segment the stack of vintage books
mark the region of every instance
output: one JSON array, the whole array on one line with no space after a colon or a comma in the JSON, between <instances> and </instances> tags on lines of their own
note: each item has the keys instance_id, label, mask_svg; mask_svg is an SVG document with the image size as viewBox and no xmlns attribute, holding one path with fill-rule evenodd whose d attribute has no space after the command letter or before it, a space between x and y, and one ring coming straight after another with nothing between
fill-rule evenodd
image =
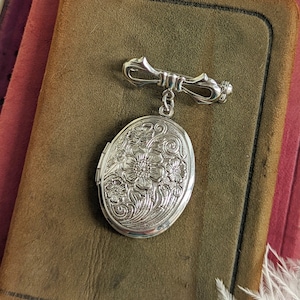
<instances>
[{"instance_id":1,"label":"stack of vintage books","mask_svg":"<svg viewBox=\"0 0 300 300\"><path fill-rule=\"evenodd\" d=\"M297 159L300 133L298 84L300 57L297 47L299 15L296 3L290 0L250 1L231 0L185 1L160 0L90 1L61 0L57 8L58 1L33 1L20 49L0 117L0 221L8 225L15 199L15 205L0 271L0 299L24 298L29 299L216 299L215 278L222 278L238 296L237 284L255 289L259 282L262 260L267 239L281 255L298 256L299 232L296 228L300 213L295 204L300 191ZM124 61L144 55L156 66L194 77L204 72L218 80L226 79L233 84L233 94L225 104L198 105L186 95L177 95L174 120L185 128L192 140L196 159L196 176L193 194L183 214L169 230L156 237L140 240L122 236L110 228L100 209L94 177L99 157L107 142L130 121L140 116L157 114L161 91L156 87L146 87L143 91L133 88L124 80L121 69ZM1 236L6 239L5 228Z\"/></svg>"}]
</instances>

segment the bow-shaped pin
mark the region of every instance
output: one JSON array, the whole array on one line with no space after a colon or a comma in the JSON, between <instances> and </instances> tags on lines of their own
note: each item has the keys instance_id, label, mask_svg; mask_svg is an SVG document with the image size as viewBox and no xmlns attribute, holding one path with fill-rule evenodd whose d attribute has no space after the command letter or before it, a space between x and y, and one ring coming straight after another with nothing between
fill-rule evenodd
<instances>
[{"instance_id":1,"label":"bow-shaped pin","mask_svg":"<svg viewBox=\"0 0 300 300\"><path fill-rule=\"evenodd\" d=\"M167 89L179 92L183 91L196 99L197 103L202 104L211 104L215 102L225 103L227 100L227 96L232 93L232 85L227 81L223 81L219 85L215 80L208 77L206 73L204 73L194 78L173 73L154 68L150 65L145 57L138 58L140 59L134 58L128 61L123 64L123 72L126 78L133 84L137 86L153 83L163 87ZM142 75L139 77L134 77L133 74Z\"/></svg>"}]
</instances>

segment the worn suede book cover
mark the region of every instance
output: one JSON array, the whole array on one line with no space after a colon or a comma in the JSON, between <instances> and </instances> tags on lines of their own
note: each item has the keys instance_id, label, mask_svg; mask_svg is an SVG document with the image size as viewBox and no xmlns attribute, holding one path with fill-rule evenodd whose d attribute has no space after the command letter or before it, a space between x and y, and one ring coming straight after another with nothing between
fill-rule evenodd
<instances>
[{"instance_id":1,"label":"worn suede book cover","mask_svg":"<svg viewBox=\"0 0 300 300\"><path fill-rule=\"evenodd\" d=\"M259 278L273 196L297 30L298 12L294 2L281 0L263 1L153 1L149 0L101 1L88 1L63 0L60 4L57 22L22 178L0 274L0 299L216 299L215 278L219 277L238 295L237 284L256 289ZM145 56L153 66L192 76L205 72L217 81L228 80L233 84L234 92L225 104L198 105L188 95L178 94L176 98L174 120L186 130L192 140L196 161L196 178L193 194L184 212L171 228L157 237L142 240L125 237L117 233L109 226L100 209L94 177L100 155L106 144L129 122L140 116L157 114L162 90L155 85L137 89L126 82L121 71L123 62L131 58Z\"/></svg>"}]
</instances>

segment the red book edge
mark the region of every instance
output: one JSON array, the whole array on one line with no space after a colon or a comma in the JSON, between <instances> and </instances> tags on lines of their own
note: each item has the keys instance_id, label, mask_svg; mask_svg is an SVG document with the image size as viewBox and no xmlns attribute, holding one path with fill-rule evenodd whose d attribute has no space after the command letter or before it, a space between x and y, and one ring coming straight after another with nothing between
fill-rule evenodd
<instances>
[{"instance_id":1,"label":"red book edge","mask_svg":"<svg viewBox=\"0 0 300 300\"><path fill-rule=\"evenodd\" d=\"M292 77L290 88L289 99L287 108L283 138L280 158L279 162L277 180L268 234L268 242L277 252L280 256L285 257L300 259L300 169L300 155L299 151L300 139L300 52L300 32L299 32ZM297 0L299 9L300 4L300 0Z\"/></svg>"},{"instance_id":2,"label":"red book edge","mask_svg":"<svg viewBox=\"0 0 300 300\"><path fill-rule=\"evenodd\" d=\"M0 262L2 257L7 236L10 222L17 194L30 136L38 98L46 65L48 54L50 47L59 1L57 0L46 0L42 1L34 0L31 7L14 69L2 109L0 117L0 206Z\"/></svg>"}]
</instances>

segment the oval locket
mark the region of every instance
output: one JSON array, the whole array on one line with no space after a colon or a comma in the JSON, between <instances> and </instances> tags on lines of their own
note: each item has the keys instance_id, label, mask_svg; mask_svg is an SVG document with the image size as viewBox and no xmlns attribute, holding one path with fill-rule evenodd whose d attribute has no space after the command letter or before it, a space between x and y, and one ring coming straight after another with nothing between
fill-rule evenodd
<instances>
[{"instance_id":1,"label":"oval locket","mask_svg":"<svg viewBox=\"0 0 300 300\"><path fill-rule=\"evenodd\" d=\"M170 119L174 113L174 92L183 92L193 97L198 104L225 103L228 95L232 94L232 85L227 81L223 81L219 85L214 79L209 78L205 72L195 78L153 68L144 57L131 59L123 64L123 74L128 81L138 87L148 84L156 84L165 89L162 94L162 105L159 109L160 116L144 116L133 121L120 131L111 142L107 144L100 157L96 173L96 180L101 208L105 217L114 229L126 236L138 238L146 238L158 235L170 227L180 216L187 204L191 196L195 179L195 161L193 148L190 138L183 128Z\"/></svg>"},{"instance_id":2,"label":"oval locket","mask_svg":"<svg viewBox=\"0 0 300 300\"><path fill-rule=\"evenodd\" d=\"M111 142L107 144L101 155L96 172L96 181L98 188L101 207L104 215L113 228L124 235L139 238L147 238L160 234L170 227L182 213L190 198L193 189L195 177L195 164L194 153L191 141L185 130L171 119L161 116L144 116L133 121L120 131Z\"/></svg>"}]
</instances>

